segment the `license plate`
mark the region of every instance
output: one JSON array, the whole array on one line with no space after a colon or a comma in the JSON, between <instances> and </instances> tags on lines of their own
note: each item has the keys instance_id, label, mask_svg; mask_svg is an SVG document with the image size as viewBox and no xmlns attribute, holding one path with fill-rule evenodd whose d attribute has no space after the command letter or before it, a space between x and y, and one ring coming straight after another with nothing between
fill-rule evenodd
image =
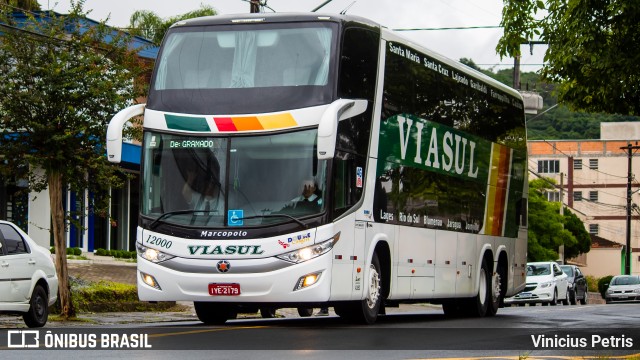
<instances>
[{"instance_id":1,"label":"license plate","mask_svg":"<svg viewBox=\"0 0 640 360\"><path fill-rule=\"evenodd\" d=\"M208 285L209 294L213 296L236 296L240 295L240 284L234 283L213 283Z\"/></svg>"},{"instance_id":2,"label":"license plate","mask_svg":"<svg viewBox=\"0 0 640 360\"><path fill-rule=\"evenodd\" d=\"M528 298L532 297L532 294L530 293L522 293L518 296L521 298Z\"/></svg>"}]
</instances>

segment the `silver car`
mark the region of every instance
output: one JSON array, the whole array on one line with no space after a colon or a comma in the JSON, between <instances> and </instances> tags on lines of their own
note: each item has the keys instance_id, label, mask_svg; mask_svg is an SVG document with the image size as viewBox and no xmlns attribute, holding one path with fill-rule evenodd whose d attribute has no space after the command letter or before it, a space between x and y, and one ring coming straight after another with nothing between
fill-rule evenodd
<instances>
[{"instance_id":1,"label":"silver car","mask_svg":"<svg viewBox=\"0 0 640 360\"><path fill-rule=\"evenodd\" d=\"M606 304L621 301L636 301L640 300L640 276L634 275L619 275L613 277L610 282L605 295Z\"/></svg>"},{"instance_id":2,"label":"silver car","mask_svg":"<svg viewBox=\"0 0 640 360\"><path fill-rule=\"evenodd\" d=\"M49 250L36 244L29 236L13 223L5 221L0 221L0 313L22 315L27 327L41 327L45 325L48 319L49 307L57 301L58 279L53 261Z\"/></svg>"}]
</instances>

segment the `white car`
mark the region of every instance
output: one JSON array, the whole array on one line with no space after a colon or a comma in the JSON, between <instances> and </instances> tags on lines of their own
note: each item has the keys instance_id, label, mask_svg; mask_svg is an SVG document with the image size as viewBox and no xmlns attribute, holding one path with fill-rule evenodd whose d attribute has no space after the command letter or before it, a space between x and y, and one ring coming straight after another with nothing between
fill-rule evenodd
<instances>
[{"instance_id":1,"label":"white car","mask_svg":"<svg viewBox=\"0 0 640 360\"><path fill-rule=\"evenodd\" d=\"M565 305L569 305L569 291L568 276L564 273L556 262L533 262L527 264L526 283L525 289L521 292L514 296L504 300L505 304L532 304L541 303L544 305L556 305L559 300Z\"/></svg>"},{"instance_id":2,"label":"white car","mask_svg":"<svg viewBox=\"0 0 640 360\"><path fill-rule=\"evenodd\" d=\"M36 244L29 236L13 223L0 220L0 313L22 315L27 327L41 327L45 325L48 319L49 307L56 302L58 290L58 279L53 261L49 250Z\"/></svg>"}]
</instances>

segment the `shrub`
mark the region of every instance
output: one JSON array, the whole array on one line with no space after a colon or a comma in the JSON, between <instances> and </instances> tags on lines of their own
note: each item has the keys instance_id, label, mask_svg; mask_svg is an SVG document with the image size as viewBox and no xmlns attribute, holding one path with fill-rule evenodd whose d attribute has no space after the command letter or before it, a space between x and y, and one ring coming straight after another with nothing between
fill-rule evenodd
<instances>
[{"instance_id":1,"label":"shrub","mask_svg":"<svg viewBox=\"0 0 640 360\"><path fill-rule=\"evenodd\" d=\"M101 256L107 256L107 252L106 250L102 248L99 248L94 251L95 256L96 255Z\"/></svg>"},{"instance_id":2,"label":"shrub","mask_svg":"<svg viewBox=\"0 0 640 360\"><path fill-rule=\"evenodd\" d=\"M66 254L69 255L74 255L78 256L82 255L82 250L78 247L73 247L71 248L66 248Z\"/></svg>"},{"instance_id":3,"label":"shrub","mask_svg":"<svg viewBox=\"0 0 640 360\"><path fill-rule=\"evenodd\" d=\"M588 291L591 292L598 292L598 279L595 277L591 275L589 275L585 277L587 282Z\"/></svg>"},{"instance_id":4,"label":"shrub","mask_svg":"<svg viewBox=\"0 0 640 360\"><path fill-rule=\"evenodd\" d=\"M604 300L606 298L605 294L607 289L610 282L613 277L612 275L611 275L600 278L598 281L598 290Z\"/></svg>"}]
</instances>

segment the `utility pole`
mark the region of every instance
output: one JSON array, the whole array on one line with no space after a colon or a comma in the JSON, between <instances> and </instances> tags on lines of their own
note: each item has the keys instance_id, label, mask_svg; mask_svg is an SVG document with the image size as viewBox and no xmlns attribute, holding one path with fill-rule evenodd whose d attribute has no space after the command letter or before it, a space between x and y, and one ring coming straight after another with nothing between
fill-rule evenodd
<instances>
[{"instance_id":1,"label":"utility pole","mask_svg":"<svg viewBox=\"0 0 640 360\"><path fill-rule=\"evenodd\" d=\"M632 195L631 184L633 176L632 171L632 158L633 154L632 150L640 149L640 145L632 146L629 142L626 147L619 148L627 151L628 159L627 195L626 218L626 243L625 266L625 274L630 276L631 272L631 214L631 197Z\"/></svg>"},{"instance_id":2,"label":"utility pole","mask_svg":"<svg viewBox=\"0 0 640 360\"><path fill-rule=\"evenodd\" d=\"M260 11L260 4L259 0L251 0L250 3L250 13L259 13Z\"/></svg>"}]
</instances>

